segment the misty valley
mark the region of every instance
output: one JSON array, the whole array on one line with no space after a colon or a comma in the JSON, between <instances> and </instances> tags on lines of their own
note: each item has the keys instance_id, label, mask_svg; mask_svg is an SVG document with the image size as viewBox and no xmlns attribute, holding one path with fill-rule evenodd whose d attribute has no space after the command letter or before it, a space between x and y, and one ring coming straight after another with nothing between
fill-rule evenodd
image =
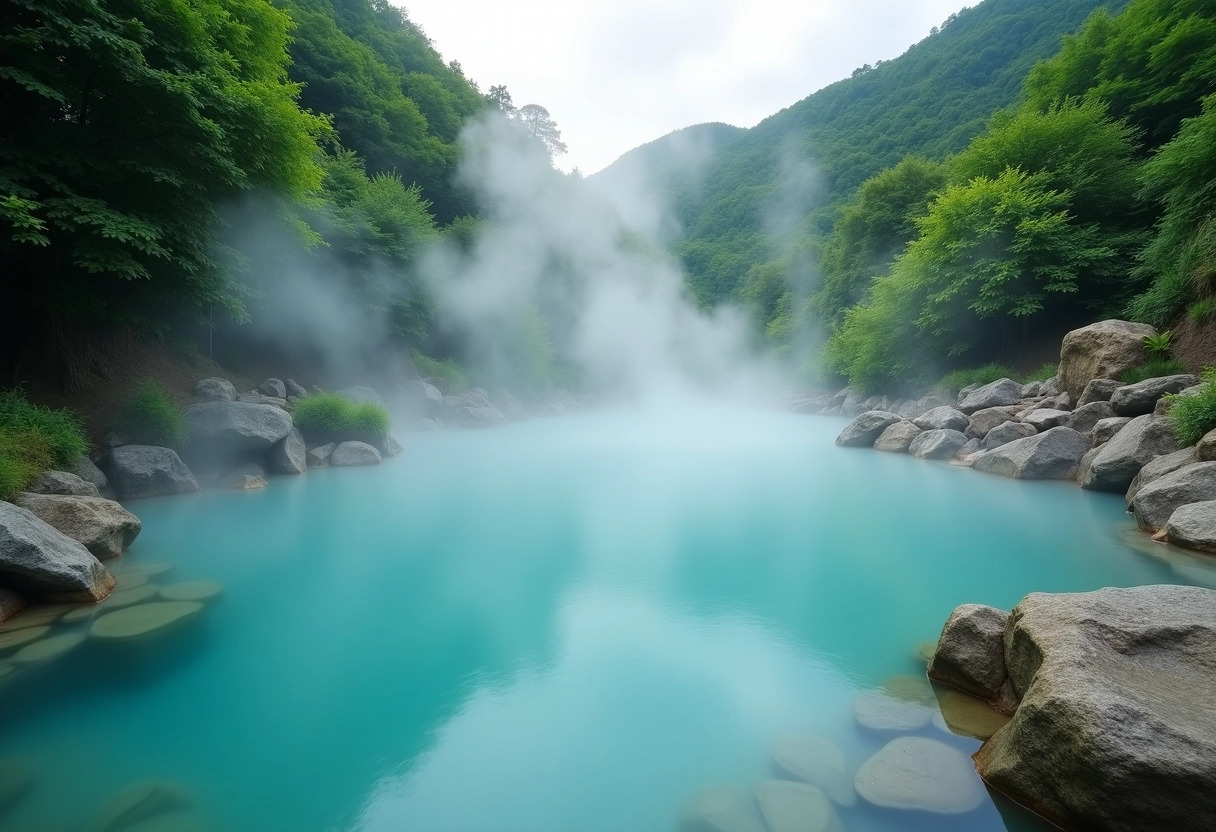
<instances>
[{"instance_id":1,"label":"misty valley","mask_svg":"<svg viewBox=\"0 0 1216 832\"><path fill-rule=\"evenodd\" d=\"M0 316L0 830L16 832L1200 832L1216 828L1216 7L1196 0L985 0L929 25L930 7L818 0L809 8L587 3L560 15L544 4L522 4L510 25L492 9L406 8L375 0L0 0L0 262L6 293ZM792 83L777 67L782 26L832 83L798 82L802 99L745 127L743 89ZM686 70L713 65L738 76L700 100ZM484 36L535 44L510 26L545 29L545 49L502 52ZM859 37L877 18L905 51L891 58ZM617 112L601 76L606 55L621 60ZM572 103L561 92L586 71L598 75ZM627 150L645 117L658 138Z\"/></svg>"}]
</instances>

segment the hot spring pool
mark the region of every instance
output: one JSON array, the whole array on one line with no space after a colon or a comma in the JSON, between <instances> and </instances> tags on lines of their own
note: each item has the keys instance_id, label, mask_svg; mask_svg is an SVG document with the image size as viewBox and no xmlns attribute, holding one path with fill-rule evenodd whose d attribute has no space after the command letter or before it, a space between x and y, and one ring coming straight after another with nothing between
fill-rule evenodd
<instances>
[{"instance_id":1,"label":"hot spring pool","mask_svg":"<svg viewBox=\"0 0 1216 832\"><path fill-rule=\"evenodd\" d=\"M888 741L904 734L931 737L969 754L979 743L935 726L886 732L861 728L852 715L857 693L924 669L915 653L960 602L980 602L1008 608L1026 593L1163 582L1216 584L1216 571L1199 558L1167 558L1133 536L1120 499L1054 483L1019 483L941 464L832 445L842 420L699 407L678 412L599 414L529 422L500 429L409 435L406 453L378 468L329 470L273 479L266 490L141 502L144 533L116 569L171 564L154 582L214 578L225 591L199 618L155 641L105 644L88 640L57 661L0 679L0 758L21 762L32 786L0 819L6 832L85 832L101 804L136 781L169 781L190 794L201 829L231 832L670 832L687 798L711 785L734 785L745 795L771 774L769 751L784 738L812 734L838 743L851 772ZM985 796L979 809L953 817L859 805L839 810L846 831L1038 829L1033 821Z\"/></svg>"}]
</instances>

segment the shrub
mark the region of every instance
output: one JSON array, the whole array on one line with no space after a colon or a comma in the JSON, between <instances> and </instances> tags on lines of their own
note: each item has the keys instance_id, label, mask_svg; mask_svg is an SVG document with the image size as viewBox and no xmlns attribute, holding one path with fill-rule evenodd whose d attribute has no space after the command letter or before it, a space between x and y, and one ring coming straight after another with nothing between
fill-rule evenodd
<instances>
[{"instance_id":1,"label":"shrub","mask_svg":"<svg viewBox=\"0 0 1216 832\"><path fill-rule=\"evenodd\" d=\"M956 370L949 373L943 377L938 386L942 390L957 392L964 387L974 384L984 385L1003 378L1016 378L1019 374L1010 367L995 363L991 363L981 367ZM1056 372L1053 366L1052 375Z\"/></svg>"},{"instance_id":2,"label":"shrub","mask_svg":"<svg viewBox=\"0 0 1216 832\"><path fill-rule=\"evenodd\" d=\"M1174 395L1168 397L1172 402L1168 415L1175 436L1184 447L1194 445L1207 433L1216 429L1216 368L1208 368L1204 374L1204 384L1197 394L1188 396Z\"/></svg>"},{"instance_id":3,"label":"shrub","mask_svg":"<svg viewBox=\"0 0 1216 832\"><path fill-rule=\"evenodd\" d=\"M1185 366L1180 362L1174 359L1158 358L1152 358L1139 366L1125 371L1120 375L1119 380L1127 384L1131 384L1151 378L1181 374L1186 372Z\"/></svg>"},{"instance_id":4,"label":"shrub","mask_svg":"<svg viewBox=\"0 0 1216 832\"><path fill-rule=\"evenodd\" d=\"M433 359L416 350L411 355L415 367L422 378L441 378L447 383L449 388L446 392L457 393L467 390L470 386L470 382L466 372L455 360L449 358L441 360Z\"/></svg>"},{"instance_id":5,"label":"shrub","mask_svg":"<svg viewBox=\"0 0 1216 832\"><path fill-rule=\"evenodd\" d=\"M30 403L21 389L0 391L0 429L10 435L10 442L36 442L50 456L43 468L52 467L67 468L74 465L77 459L88 452L89 447L83 431L80 417L71 410L51 408Z\"/></svg>"},{"instance_id":6,"label":"shrub","mask_svg":"<svg viewBox=\"0 0 1216 832\"><path fill-rule=\"evenodd\" d=\"M369 402L356 403L336 393L315 393L296 401L293 406L292 413L295 426L311 437L336 439L353 438L376 440L383 437L389 432L391 421L387 410L381 405Z\"/></svg>"},{"instance_id":7,"label":"shrub","mask_svg":"<svg viewBox=\"0 0 1216 832\"><path fill-rule=\"evenodd\" d=\"M1187 314L1194 323L1198 324L1202 324L1208 320L1216 310L1216 298L1208 298L1194 302L1188 307Z\"/></svg>"},{"instance_id":8,"label":"shrub","mask_svg":"<svg viewBox=\"0 0 1216 832\"><path fill-rule=\"evenodd\" d=\"M1163 359L1167 357L1171 349L1172 336L1172 332L1167 330L1158 334L1146 336L1142 339L1145 351L1149 354L1150 358L1157 359Z\"/></svg>"},{"instance_id":9,"label":"shrub","mask_svg":"<svg viewBox=\"0 0 1216 832\"><path fill-rule=\"evenodd\" d=\"M30 484L40 471L53 467L53 458L47 438L35 431L0 428L0 499L7 499L26 488Z\"/></svg>"},{"instance_id":10,"label":"shrub","mask_svg":"<svg viewBox=\"0 0 1216 832\"><path fill-rule=\"evenodd\" d=\"M136 387L124 402L116 415L114 427L127 441L138 444L172 447L180 447L187 435L184 417L181 407L176 403L160 383L154 380L146 380Z\"/></svg>"}]
</instances>

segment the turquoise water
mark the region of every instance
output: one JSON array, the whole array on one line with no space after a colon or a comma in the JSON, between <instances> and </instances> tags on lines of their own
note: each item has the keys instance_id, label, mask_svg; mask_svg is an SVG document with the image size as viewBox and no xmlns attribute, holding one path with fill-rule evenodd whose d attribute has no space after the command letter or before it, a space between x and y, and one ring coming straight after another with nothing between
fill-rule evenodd
<instances>
[{"instance_id":1,"label":"turquoise water","mask_svg":"<svg viewBox=\"0 0 1216 832\"><path fill-rule=\"evenodd\" d=\"M85 644L53 664L11 677L0 691L0 758L19 759L30 771L34 788L0 822L10 832L78 830L107 798L138 779L172 780L190 791L205 828L233 832L666 832L689 794L720 782L746 789L769 774L768 748L783 736L809 732L838 741L854 768L894 736L858 728L850 711L857 692L923 668L912 656L959 602L982 602L1008 608L1026 593L1162 582L1216 582L1216 572L1199 559L1168 561L1130 544L1121 499L1053 483L1018 483L942 464L833 446L840 420L702 408L676 413L592 414L494 429L409 436L405 454L379 468L314 471L251 493L210 493L135 504L145 530L122 564L171 563L175 572L156 581L208 578L224 583L224 596L188 625L150 643ZM846 831L1039 829L1011 808L986 802L978 811L952 818L860 807L842 811ZM971 752L979 743L929 727L919 731Z\"/></svg>"}]
</instances>

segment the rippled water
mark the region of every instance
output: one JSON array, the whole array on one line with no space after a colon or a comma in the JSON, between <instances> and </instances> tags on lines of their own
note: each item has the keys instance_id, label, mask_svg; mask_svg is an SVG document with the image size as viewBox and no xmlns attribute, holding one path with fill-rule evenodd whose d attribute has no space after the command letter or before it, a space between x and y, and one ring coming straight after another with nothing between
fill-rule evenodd
<instances>
[{"instance_id":1,"label":"rippled water","mask_svg":"<svg viewBox=\"0 0 1216 832\"><path fill-rule=\"evenodd\" d=\"M132 781L174 781L192 793L203 828L233 832L658 832L672 829L683 801L706 786L731 783L745 792L770 774L769 748L783 737L810 733L837 741L853 769L897 734L863 730L852 719L853 699L892 676L923 671L913 654L959 602L982 602L1008 608L1026 593L1160 582L1216 584L1216 573L1201 559L1164 560L1132 542L1120 499L1053 483L1018 483L938 463L833 446L839 420L711 409L676 413L594 414L486 430L408 436L407 453L377 469L317 470L252 493L211 493L136 504L145 530L122 564L171 563L175 571L154 581L212 578L225 584L224 596L188 625L152 642L83 645L54 663L0 680L0 758L18 759L32 775L32 788L0 821L11 832L84 829L99 805ZM841 811L846 831L1038 829L1014 810L987 801L973 813L952 817L860 807ZM970 752L979 744L931 726L916 731Z\"/></svg>"}]
</instances>

